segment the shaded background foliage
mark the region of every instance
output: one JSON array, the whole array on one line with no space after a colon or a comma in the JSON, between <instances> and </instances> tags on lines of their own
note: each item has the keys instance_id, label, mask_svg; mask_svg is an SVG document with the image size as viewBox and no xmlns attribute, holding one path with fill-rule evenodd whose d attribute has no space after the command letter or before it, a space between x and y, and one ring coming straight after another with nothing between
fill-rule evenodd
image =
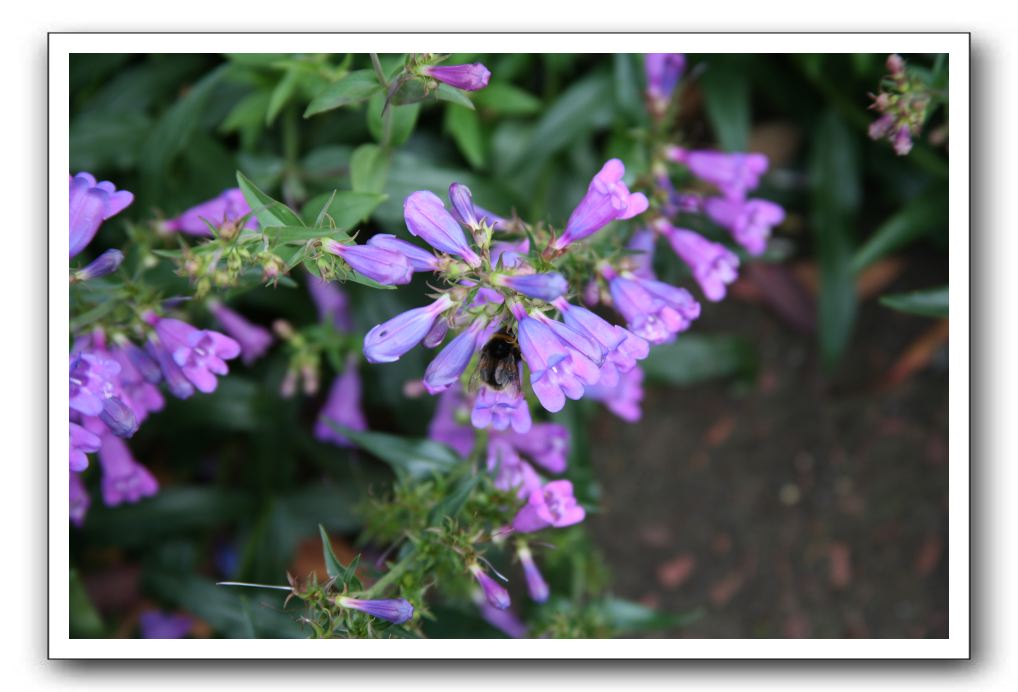
<instances>
[{"instance_id":1,"label":"shaded background foliage","mask_svg":"<svg viewBox=\"0 0 1018 692\"><path fill-rule=\"evenodd\" d=\"M476 110L442 101L396 107L389 131L381 124L379 96L364 105L323 110L322 92L345 69L370 69L366 56L274 55L86 55L71 59L71 171L88 170L137 194L127 217L140 226L157 216L170 217L232 185L239 169L261 188L299 209L337 188L385 195L361 229L403 234L402 199L416 189L443 191L453 181L467 183L481 206L562 225L602 161L618 155L637 176L644 172L642 64L638 55L457 55L450 62L482 61L493 71L492 84L474 95ZM790 212L762 263L749 265L724 306L707 305L703 324L648 359L647 428L679 418L700 399L765 420L767 412L743 405L773 376L789 394L778 406L802 399L827 404L847 387L855 389L845 420L863 419L880 402L899 399L858 385L879 381L879 392L907 390L913 373L932 362L923 391L946 400L946 372L935 370L947 330L866 301L880 294L946 284L946 153L920 143L907 158L866 137L868 97L885 72L881 55L722 55L690 55L692 85L684 94L680 115L688 147L764 150L773 163L760 191ZM323 397L282 399L277 392L288 362L277 349L251 368L235 366L213 395L174 401L144 425L130 445L162 481L159 495L136 505L108 508L94 504L83 529L72 536L72 629L81 636L133 636L138 610L155 604L196 614L207 626L201 633L225 636L302 636L291 615L263 605L263 595L230 593L213 585L216 576L278 584L285 571L323 570L316 528L320 522L348 554L363 523L363 501L389 484L389 472L367 454L319 443L309 433ZM619 447L583 443L593 425L604 442L643 428L623 429L586 402L571 403L559 417L576 431L570 472L581 498L606 501L606 514L593 522L621 592L667 610L725 606L711 595L717 581L663 580L653 550L637 551L639 519L616 512L613 491L640 501L639 489L620 485L657 465L677 448L690 453L656 478L680 484L697 450L636 442ZM373 429L423 437L434 402L404 396L403 383L422 374L427 354L418 349L385 368L363 368L367 411ZM315 322L314 308L302 290L284 287L247 292L234 303L262 325L282 316L298 326ZM418 277L409 291L375 291L349 284L357 327L361 331L418 302L425 285ZM770 513L765 502L757 513L714 507L730 534L750 544ZM491 632L470 613L440 612L431 636L490 636ZM946 417L911 405L906 391L897 414L918 430L946 437ZM706 637L803 634L785 625L763 633L736 617L730 627L705 628ZM893 503L921 505L944 488L902 482ZM732 474L708 479L738 504L740 452L728 450ZM123 224L107 223L89 253L124 244ZM905 56L937 81L946 77L943 62L927 56ZM662 252L656 269L669 281L683 278L681 263ZM861 362L857 354L878 345L903 356ZM657 535L670 547L691 539L675 524ZM766 611L774 591L763 590L739 611ZM941 513L932 509L917 535L938 536ZM810 452L818 459L845 442L836 432ZM756 443L784 451L796 446L761 434ZM805 426L775 425L772 435L806 435ZM776 341L802 357L792 366L771 345ZM186 282L166 272L166 289L187 293ZM698 564L724 559L707 547ZM386 69L400 64L403 56L381 56ZM812 521L831 520L820 501ZM907 444L894 454L926 454ZM936 299L927 314L947 316ZM660 593L688 588L677 601Z\"/></svg>"}]
</instances>

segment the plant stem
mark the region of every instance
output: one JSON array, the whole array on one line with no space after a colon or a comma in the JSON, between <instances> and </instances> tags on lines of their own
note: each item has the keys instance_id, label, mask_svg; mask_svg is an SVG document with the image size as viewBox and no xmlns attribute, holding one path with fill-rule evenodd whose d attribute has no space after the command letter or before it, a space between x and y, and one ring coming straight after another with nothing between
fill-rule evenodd
<instances>
[{"instance_id":1,"label":"plant stem","mask_svg":"<svg viewBox=\"0 0 1018 692\"><path fill-rule=\"evenodd\" d=\"M414 549L389 569L389 571L376 582L365 594L365 598L374 598L381 594L387 587L399 579L409 568L414 561L416 549Z\"/></svg>"}]
</instances>

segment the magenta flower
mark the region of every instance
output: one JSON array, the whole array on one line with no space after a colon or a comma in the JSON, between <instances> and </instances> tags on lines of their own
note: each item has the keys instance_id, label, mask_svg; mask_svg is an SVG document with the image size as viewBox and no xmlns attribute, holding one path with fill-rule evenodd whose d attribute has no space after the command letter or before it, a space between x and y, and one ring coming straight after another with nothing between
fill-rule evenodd
<instances>
[{"instance_id":1,"label":"magenta flower","mask_svg":"<svg viewBox=\"0 0 1018 692\"><path fill-rule=\"evenodd\" d=\"M525 455L539 465L552 473L563 473L566 469L569 450L569 437L568 430L562 425L554 423L537 423L532 426L531 430L524 434L513 432L506 432L501 434L502 439L509 443L518 453Z\"/></svg>"},{"instance_id":2,"label":"magenta flower","mask_svg":"<svg viewBox=\"0 0 1018 692\"><path fill-rule=\"evenodd\" d=\"M525 579L530 597L536 602L541 603L546 602L549 596L549 588L533 559L532 553L525 544L520 544L517 549L517 554L524 572Z\"/></svg>"},{"instance_id":3,"label":"magenta flower","mask_svg":"<svg viewBox=\"0 0 1018 692\"><path fill-rule=\"evenodd\" d=\"M689 267L707 299L716 302L722 300L726 294L726 286L736 280L739 263L738 257L723 245L710 241L699 234L685 229L676 228L665 223L662 231L676 253Z\"/></svg>"},{"instance_id":4,"label":"magenta flower","mask_svg":"<svg viewBox=\"0 0 1018 692\"><path fill-rule=\"evenodd\" d=\"M153 325L162 348L172 356L172 362L176 364L186 379L201 392L209 393L215 390L217 384L216 375L226 375L229 371L225 361L239 356L242 348L237 341L218 332L210 330L200 330L182 321L170 318L163 318L150 314L146 319ZM164 375L169 383L172 378L176 379L176 373L168 372L164 366ZM159 362L164 365L165 358Z\"/></svg>"},{"instance_id":5,"label":"magenta flower","mask_svg":"<svg viewBox=\"0 0 1018 692\"><path fill-rule=\"evenodd\" d=\"M527 634L527 627L511 610L496 608L489 604L482 594L478 592L475 599L482 617L486 622L511 638L524 638Z\"/></svg>"},{"instance_id":6,"label":"magenta flower","mask_svg":"<svg viewBox=\"0 0 1018 692\"><path fill-rule=\"evenodd\" d=\"M218 228L229 222L237 221L243 217L247 217L243 227L250 229L257 228L257 222L240 188L229 188L214 198L201 203L187 210L175 218L164 222L161 228L165 231L174 231L192 235L213 237L208 225Z\"/></svg>"},{"instance_id":7,"label":"magenta flower","mask_svg":"<svg viewBox=\"0 0 1018 692\"><path fill-rule=\"evenodd\" d=\"M165 403L162 393L154 384L161 380L159 365L140 349L126 339L114 347L110 354L122 367L118 379L121 395L134 413L139 424L144 421L149 413L162 410Z\"/></svg>"},{"instance_id":8,"label":"magenta flower","mask_svg":"<svg viewBox=\"0 0 1018 692\"><path fill-rule=\"evenodd\" d=\"M532 491L526 504L517 514L512 523L513 530L523 533L535 532L548 527L560 528L578 523L585 518L585 511L582 506L578 505L573 495L573 487L571 482L566 480L558 480L547 483L543 488Z\"/></svg>"},{"instance_id":9,"label":"magenta flower","mask_svg":"<svg viewBox=\"0 0 1018 692\"><path fill-rule=\"evenodd\" d=\"M466 457L473 449L476 437L474 429L467 424L470 409L469 404L464 395L462 388L454 386L447 389L439 395L435 413L429 425L428 438L446 444L458 453L461 457Z\"/></svg>"},{"instance_id":10,"label":"magenta flower","mask_svg":"<svg viewBox=\"0 0 1018 692\"><path fill-rule=\"evenodd\" d=\"M103 222L122 211L133 202L133 193L123 190L117 191L114 185L108 181L97 182L94 176L86 172L82 172L69 179L69 256L73 257L83 250L92 240Z\"/></svg>"},{"instance_id":11,"label":"magenta flower","mask_svg":"<svg viewBox=\"0 0 1018 692\"><path fill-rule=\"evenodd\" d=\"M889 134L893 128L896 119L890 114L884 114L870 124L868 130L868 136L874 140L880 140Z\"/></svg>"},{"instance_id":12,"label":"magenta flower","mask_svg":"<svg viewBox=\"0 0 1018 692\"><path fill-rule=\"evenodd\" d=\"M653 266L656 247L656 234L650 228L643 228L634 232L627 244L627 250L632 252L626 258L628 269L635 275L641 278L652 279L656 278Z\"/></svg>"},{"instance_id":13,"label":"magenta flower","mask_svg":"<svg viewBox=\"0 0 1018 692\"><path fill-rule=\"evenodd\" d=\"M481 259L468 243L460 223L451 215L440 198L430 191L417 191L408 196L404 203L404 216L407 227L411 234L420 238L439 251L460 257L472 267L480 267Z\"/></svg>"},{"instance_id":14,"label":"magenta flower","mask_svg":"<svg viewBox=\"0 0 1018 692\"><path fill-rule=\"evenodd\" d=\"M584 197L569 218L563 234L554 241L553 248L561 250L573 242L586 238L599 230L612 221L632 218L646 211L649 204L644 193L631 193L622 179L625 173L624 164L618 159L610 159L593 178Z\"/></svg>"},{"instance_id":15,"label":"magenta flower","mask_svg":"<svg viewBox=\"0 0 1018 692\"><path fill-rule=\"evenodd\" d=\"M411 266L413 272L433 272L439 270L440 266L439 258L432 253L404 240L398 238L391 234L376 234L367 241L368 246L380 248L392 252L403 255Z\"/></svg>"},{"instance_id":16,"label":"magenta flower","mask_svg":"<svg viewBox=\"0 0 1018 692\"><path fill-rule=\"evenodd\" d=\"M668 153L669 158L676 162L685 164L696 177L717 187L728 199L743 200L747 192L757 187L761 176L768 170L769 162L766 156L758 153L727 153L712 151L692 151L673 146Z\"/></svg>"},{"instance_id":17,"label":"magenta flower","mask_svg":"<svg viewBox=\"0 0 1018 692\"><path fill-rule=\"evenodd\" d=\"M426 66L421 69L423 73L437 80L459 89L470 91L475 91L485 88L490 80L491 72L481 63L442 66L438 65Z\"/></svg>"},{"instance_id":18,"label":"magenta flower","mask_svg":"<svg viewBox=\"0 0 1018 692\"><path fill-rule=\"evenodd\" d=\"M508 223L505 219L474 204L472 198L472 194L467 186L459 183L454 183L450 186L448 195L453 208L451 213L459 223L473 230L477 228L483 223L494 229L504 229Z\"/></svg>"},{"instance_id":19,"label":"magenta flower","mask_svg":"<svg viewBox=\"0 0 1018 692\"><path fill-rule=\"evenodd\" d=\"M97 416L115 434L121 437L131 437L138 428L138 419L133 410L121 397L120 387L117 378L121 370L120 364L111 358L102 356L97 353L72 353L70 357L69 390L69 403L72 410L87 416Z\"/></svg>"},{"instance_id":20,"label":"magenta flower","mask_svg":"<svg viewBox=\"0 0 1018 692\"><path fill-rule=\"evenodd\" d=\"M483 570L478 563L473 562L467 567L474 576L482 590L487 602L494 607L503 610L509 607L511 603L510 596L506 589L496 582Z\"/></svg>"},{"instance_id":21,"label":"magenta flower","mask_svg":"<svg viewBox=\"0 0 1018 692\"><path fill-rule=\"evenodd\" d=\"M400 253L377 246L367 245L346 245L331 239L322 239L322 250L341 258L355 271L379 283L386 285L398 285L410 283L412 277L413 269L407 257Z\"/></svg>"},{"instance_id":22,"label":"magenta flower","mask_svg":"<svg viewBox=\"0 0 1018 692\"><path fill-rule=\"evenodd\" d=\"M771 234L771 229L784 221L785 213L782 207L771 201L762 199L736 200L713 197L705 200L705 211L712 220L730 231L734 239L752 255L761 255L766 249L767 241Z\"/></svg>"},{"instance_id":23,"label":"magenta flower","mask_svg":"<svg viewBox=\"0 0 1018 692\"><path fill-rule=\"evenodd\" d=\"M568 289L568 283L562 275L556 272L547 273L510 275L502 274L496 274L492 282L499 286L509 288L524 295L541 300L550 301L566 293Z\"/></svg>"},{"instance_id":24,"label":"magenta flower","mask_svg":"<svg viewBox=\"0 0 1018 692\"><path fill-rule=\"evenodd\" d=\"M619 376L618 380L614 386L606 386L600 383L586 388L585 396L602 403L614 414L623 420L632 423L639 421L642 416L641 405L643 397L643 386L644 373L640 367L634 367Z\"/></svg>"},{"instance_id":25,"label":"magenta flower","mask_svg":"<svg viewBox=\"0 0 1018 692\"><path fill-rule=\"evenodd\" d=\"M661 53L645 54L645 70L647 81L647 91L652 101L667 104L676 86L684 71L686 62L684 54Z\"/></svg>"},{"instance_id":26,"label":"magenta flower","mask_svg":"<svg viewBox=\"0 0 1018 692\"><path fill-rule=\"evenodd\" d=\"M101 438L75 422L69 422L69 441L70 445L69 460L69 469L73 472L81 472L88 467L88 460L87 453L98 452L101 446Z\"/></svg>"},{"instance_id":27,"label":"magenta flower","mask_svg":"<svg viewBox=\"0 0 1018 692\"><path fill-rule=\"evenodd\" d=\"M565 324L599 343L606 354L600 373L599 385L611 387L618 383L618 374L627 372L635 366L636 361L646 358L649 352L649 344L642 338L617 325L612 325L591 311L581 306L575 306L560 298L552 303L562 314Z\"/></svg>"},{"instance_id":28,"label":"magenta flower","mask_svg":"<svg viewBox=\"0 0 1018 692\"><path fill-rule=\"evenodd\" d=\"M400 314L381 324L374 327L365 335L363 351L369 363L385 363L394 361L421 342L431 329L437 317L454 304L448 294L444 294L430 305L410 310Z\"/></svg>"},{"instance_id":29,"label":"magenta flower","mask_svg":"<svg viewBox=\"0 0 1018 692\"><path fill-rule=\"evenodd\" d=\"M426 389L432 395L442 392L458 381L470 362L477 349L479 336L485 329L487 325L484 320L479 320L470 324L468 328L455 337L431 362L427 368L423 382Z\"/></svg>"},{"instance_id":30,"label":"magenta flower","mask_svg":"<svg viewBox=\"0 0 1018 692\"><path fill-rule=\"evenodd\" d=\"M239 343L241 350L241 358L245 365L249 366L255 361L264 355L273 341L272 333L265 328L250 322L237 312L229 308L217 300L209 301L209 309L228 335Z\"/></svg>"},{"instance_id":31,"label":"magenta flower","mask_svg":"<svg viewBox=\"0 0 1018 692\"><path fill-rule=\"evenodd\" d=\"M179 639L186 638L190 632L193 625L193 620L190 616L180 613L166 613L156 610L143 611L139 616L139 628L142 639Z\"/></svg>"},{"instance_id":32,"label":"magenta flower","mask_svg":"<svg viewBox=\"0 0 1018 692\"><path fill-rule=\"evenodd\" d=\"M339 332L349 332L353 327L352 319L350 313L348 296L335 284L314 276L309 276L307 287L317 308L320 321L327 324L333 324Z\"/></svg>"},{"instance_id":33,"label":"magenta flower","mask_svg":"<svg viewBox=\"0 0 1018 692\"><path fill-rule=\"evenodd\" d=\"M80 474L76 473L70 473L69 482L69 520L76 526L80 527L83 523L85 517L90 506L91 500Z\"/></svg>"},{"instance_id":34,"label":"magenta flower","mask_svg":"<svg viewBox=\"0 0 1018 692\"><path fill-rule=\"evenodd\" d=\"M315 424L314 435L320 441L331 442L342 447L354 446L349 440L326 422L331 421L351 429L360 431L367 430L367 423L362 407L362 386L356 361L351 359L347 364L343 373L336 377L332 384L325 404Z\"/></svg>"},{"instance_id":35,"label":"magenta flower","mask_svg":"<svg viewBox=\"0 0 1018 692\"><path fill-rule=\"evenodd\" d=\"M487 469L494 475L494 484L497 489L508 492L516 491L518 497L526 499L533 490L541 488L541 482L540 478L531 466L519 456L515 449L508 439L495 435L489 441L486 462Z\"/></svg>"},{"instance_id":36,"label":"magenta flower","mask_svg":"<svg viewBox=\"0 0 1018 692\"><path fill-rule=\"evenodd\" d=\"M524 238L517 242L497 241L492 243L490 251L492 267L500 267L504 269L518 267L525 263L525 258L530 249L529 238Z\"/></svg>"},{"instance_id":37,"label":"magenta flower","mask_svg":"<svg viewBox=\"0 0 1018 692\"><path fill-rule=\"evenodd\" d=\"M155 361L159 367L168 389L172 395L183 400L194 394L194 386L186 376L181 368L175 361L171 352L163 345L157 334L150 334L146 346L148 353Z\"/></svg>"},{"instance_id":38,"label":"magenta flower","mask_svg":"<svg viewBox=\"0 0 1018 692\"><path fill-rule=\"evenodd\" d=\"M357 610L368 614L374 617L396 624L402 624L408 621L413 617L414 609L411 603L404 599L391 599L369 600L353 598L344 596L337 599L337 604L342 607Z\"/></svg>"},{"instance_id":39,"label":"magenta flower","mask_svg":"<svg viewBox=\"0 0 1018 692\"><path fill-rule=\"evenodd\" d=\"M525 433L531 429L532 421L528 406L521 390L512 390L508 388L497 390L486 385L482 385L475 400L471 415L471 423L475 428L482 429L490 427L498 431L503 431L511 427L516 432ZM522 366L518 377L522 380Z\"/></svg>"},{"instance_id":40,"label":"magenta flower","mask_svg":"<svg viewBox=\"0 0 1018 692\"><path fill-rule=\"evenodd\" d=\"M615 275L609 277L609 288L614 305L627 321L630 330L638 336L654 344L664 343L680 332L685 331L700 314L700 306L688 291L658 281L641 279L630 274Z\"/></svg>"},{"instance_id":41,"label":"magenta flower","mask_svg":"<svg viewBox=\"0 0 1018 692\"><path fill-rule=\"evenodd\" d=\"M913 145L910 129L908 125L901 125L896 131L893 138L893 147L896 154L900 156L905 156L910 152Z\"/></svg>"},{"instance_id":42,"label":"magenta flower","mask_svg":"<svg viewBox=\"0 0 1018 692\"><path fill-rule=\"evenodd\" d=\"M110 249L105 251L98 257L85 267L73 273L74 281L86 281L109 275L118 269L124 258L123 254L120 250L114 249Z\"/></svg>"},{"instance_id":43,"label":"magenta flower","mask_svg":"<svg viewBox=\"0 0 1018 692\"><path fill-rule=\"evenodd\" d=\"M115 506L125 502L134 503L157 492L158 483L148 470L134 459L127 445L119 438L111 434L104 434L102 438L102 445L99 451L99 458L103 473L101 486L104 503L109 506Z\"/></svg>"}]
</instances>

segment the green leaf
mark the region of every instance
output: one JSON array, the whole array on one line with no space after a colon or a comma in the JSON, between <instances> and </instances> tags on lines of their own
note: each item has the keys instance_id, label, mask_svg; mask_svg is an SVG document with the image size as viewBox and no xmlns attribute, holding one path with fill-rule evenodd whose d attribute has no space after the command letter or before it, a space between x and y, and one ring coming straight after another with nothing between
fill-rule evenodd
<instances>
[{"instance_id":1,"label":"green leaf","mask_svg":"<svg viewBox=\"0 0 1018 692\"><path fill-rule=\"evenodd\" d=\"M446 473L463 464L463 460L450 448L433 440L406 438L382 433L353 430L329 420L325 420L328 425L366 451L384 461L399 474L406 474L412 477L422 477L434 474Z\"/></svg>"},{"instance_id":2,"label":"green leaf","mask_svg":"<svg viewBox=\"0 0 1018 692\"><path fill-rule=\"evenodd\" d=\"M412 133L420 110L420 103L404 105L391 105L383 112L385 105L385 93L377 93L371 97L367 109L367 122L368 128L374 138L382 145L388 147L397 147L405 143Z\"/></svg>"},{"instance_id":3,"label":"green leaf","mask_svg":"<svg viewBox=\"0 0 1018 692\"><path fill-rule=\"evenodd\" d=\"M881 304L898 311L917 315L935 318L948 318L949 302L949 286L901 294L884 295L880 299Z\"/></svg>"},{"instance_id":4,"label":"green leaf","mask_svg":"<svg viewBox=\"0 0 1018 692\"><path fill-rule=\"evenodd\" d=\"M836 111L828 111L821 119L813 134L813 151L810 172L813 206L813 225L817 240L820 272L819 319L819 333L821 356L828 369L834 368L848 344L856 314L855 274L852 269L853 243L851 235L861 197L861 179L858 155L860 144Z\"/></svg>"},{"instance_id":5,"label":"green leaf","mask_svg":"<svg viewBox=\"0 0 1018 692\"><path fill-rule=\"evenodd\" d=\"M357 148L352 155L350 162L350 168L351 186L355 192L381 193L385 187L391 163L391 157L388 151L384 150L376 144L366 143Z\"/></svg>"},{"instance_id":6,"label":"green leaf","mask_svg":"<svg viewBox=\"0 0 1018 692\"><path fill-rule=\"evenodd\" d=\"M716 136L722 148L728 151L745 151L748 147L748 141L750 125L750 86L747 73L742 63L744 59L740 56L716 56L711 59L707 70L701 80L707 114Z\"/></svg>"},{"instance_id":7,"label":"green leaf","mask_svg":"<svg viewBox=\"0 0 1018 692\"><path fill-rule=\"evenodd\" d=\"M331 541L324 527L320 523L318 527L323 549L323 554L327 572L330 578L335 578L345 574L346 568L337 557L332 548Z\"/></svg>"},{"instance_id":8,"label":"green leaf","mask_svg":"<svg viewBox=\"0 0 1018 692\"><path fill-rule=\"evenodd\" d=\"M614 631L619 634L650 630L657 630L684 627L701 618L704 614L701 608L685 614L669 614L657 612L638 603L616 598L607 598L597 604L597 608L602 615L609 623Z\"/></svg>"},{"instance_id":9,"label":"green leaf","mask_svg":"<svg viewBox=\"0 0 1018 692\"><path fill-rule=\"evenodd\" d=\"M535 114L541 110L541 100L535 96L509 83L503 82L494 82L484 89L475 93L473 99L476 105L485 110L489 110L498 115L507 116L522 116Z\"/></svg>"},{"instance_id":10,"label":"green leaf","mask_svg":"<svg viewBox=\"0 0 1018 692\"><path fill-rule=\"evenodd\" d=\"M461 480L431 512L429 519L430 525L438 525L444 519L448 517L456 518L481 479L481 475L471 472Z\"/></svg>"},{"instance_id":11,"label":"green leaf","mask_svg":"<svg viewBox=\"0 0 1018 692\"><path fill-rule=\"evenodd\" d=\"M231 133L248 127L257 126L261 127L266 118L266 114L269 108L273 93L265 89L260 89L250 93L238 102L229 113L220 126L220 130L225 133Z\"/></svg>"},{"instance_id":12,"label":"green leaf","mask_svg":"<svg viewBox=\"0 0 1018 692\"><path fill-rule=\"evenodd\" d=\"M372 70L357 70L349 73L337 81L330 84L314 97L304 113L304 118L341 107L359 104L382 92L382 88Z\"/></svg>"},{"instance_id":13,"label":"green leaf","mask_svg":"<svg viewBox=\"0 0 1018 692\"><path fill-rule=\"evenodd\" d=\"M238 184L260 225L263 229L273 226L301 226L305 225L302 219L292 210L282 203L273 199L263 192L241 172L237 170L237 178Z\"/></svg>"},{"instance_id":14,"label":"green leaf","mask_svg":"<svg viewBox=\"0 0 1018 692\"><path fill-rule=\"evenodd\" d=\"M618 53L613 56L613 90L615 102L619 112L624 114L632 121L639 122L645 120L646 109L640 87L641 82L638 70L637 61L642 62L643 56L623 53Z\"/></svg>"},{"instance_id":15,"label":"green leaf","mask_svg":"<svg viewBox=\"0 0 1018 692\"><path fill-rule=\"evenodd\" d=\"M680 335L673 343L653 347L641 366L649 379L674 385L689 385L720 378L733 377L750 377L755 372L757 363L755 352L747 341L739 337L724 335L706 335L685 333Z\"/></svg>"},{"instance_id":16,"label":"green leaf","mask_svg":"<svg viewBox=\"0 0 1018 692\"><path fill-rule=\"evenodd\" d=\"M436 99L461 106L471 110L475 109L474 104L468 96L462 91L447 84L440 83L435 93Z\"/></svg>"},{"instance_id":17,"label":"green leaf","mask_svg":"<svg viewBox=\"0 0 1018 692\"><path fill-rule=\"evenodd\" d=\"M105 628L98 612L92 603L76 569L71 568L69 575L69 632L71 638L101 638L105 636Z\"/></svg>"},{"instance_id":18,"label":"green leaf","mask_svg":"<svg viewBox=\"0 0 1018 692\"><path fill-rule=\"evenodd\" d=\"M939 187L913 199L899 211L884 222L855 254L852 260L852 271L858 273L877 260L907 244L917 238L946 227L948 222L948 199L947 190Z\"/></svg>"},{"instance_id":19,"label":"green leaf","mask_svg":"<svg viewBox=\"0 0 1018 692\"><path fill-rule=\"evenodd\" d=\"M271 125L284 106L288 103L296 88L300 79L300 70L290 67L276 85L271 94L265 118L265 125Z\"/></svg>"},{"instance_id":20,"label":"green leaf","mask_svg":"<svg viewBox=\"0 0 1018 692\"><path fill-rule=\"evenodd\" d=\"M360 223L367 220L378 206L387 199L387 195L375 193L347 191L343 190L317 196L304 205L302 212L305 219L314 220L324 211L334 221L336 230L344 232L351 230ZM326 225L326 229L330 229L332 225Z\"/></svg>"},{"instance_id":21,"label":"green leaf","mask_svg":"<svg viewBox=\"0 0 1018 692\"><path fill-rule=\"evenodd\" d=\"M474 168L480 168L484 166L486 158L486 145L480 119L476 111L450 105L445 111L445 129L451 136L464 156Z\"/></svg>"},{"instance_id":22,"label":"green leaf","mask_svg":"<svg viewBox=\"0 0 1018 692\"><path fill-rule=\"evenodd\" d=\"M264 233L273 243L284 244L301 244L319 238L331 238L342 241L349 240L349 236L341 231L319 227L283 227L275 226L265 229Z\"/></svg>"}]
</instances>

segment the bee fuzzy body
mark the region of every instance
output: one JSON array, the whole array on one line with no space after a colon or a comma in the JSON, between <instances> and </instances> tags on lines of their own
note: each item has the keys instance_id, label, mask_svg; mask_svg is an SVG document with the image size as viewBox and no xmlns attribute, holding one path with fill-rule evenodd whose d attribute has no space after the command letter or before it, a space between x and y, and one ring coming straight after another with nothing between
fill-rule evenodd
<instances>
[{"instance_id":1,"label":"bee fuzzy body","mask_svg":"<svg viewBox=\"0 0 1018 692\"><path fill-rule=\"evenodd\" d=\"M519 389L521 353L515 336L503 330L494 334L482 349L475 377L481 383L495 390L512 389Z\"/></svg>"}]
</instances>

